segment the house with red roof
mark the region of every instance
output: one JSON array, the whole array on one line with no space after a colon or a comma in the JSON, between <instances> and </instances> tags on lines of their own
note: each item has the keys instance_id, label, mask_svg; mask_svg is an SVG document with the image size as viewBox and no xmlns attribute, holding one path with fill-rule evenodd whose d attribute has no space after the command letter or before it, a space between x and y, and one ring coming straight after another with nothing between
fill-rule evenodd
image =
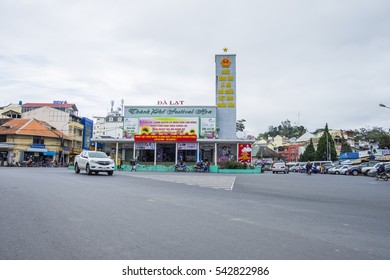
<instances>
[{"instance_id":1,"label":"house with red roof","mask_svg":"<svg viewBox=\"0 0 390 280\"><path fill-rule=\"evenodd\" d=\"M32 158L35 161L40 161L46 159L61 161L65 163L69 161L65 156L66 147L69 147L71 141L69 137L57 129L46 122L35 119L11 119L7 121L3 120L0 126L0 147L1 157L7 159L6 163L11 163L15 164L27 161L28 158Z\"/></svg>"}]
</instances>

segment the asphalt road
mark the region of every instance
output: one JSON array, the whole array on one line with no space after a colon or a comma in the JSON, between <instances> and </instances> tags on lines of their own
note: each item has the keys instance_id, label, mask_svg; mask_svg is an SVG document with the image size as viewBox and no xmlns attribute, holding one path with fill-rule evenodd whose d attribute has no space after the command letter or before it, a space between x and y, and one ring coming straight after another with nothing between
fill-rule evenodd
<instances>
[{"instance_id":1,"label":"asphalt road","mask_svg":"<svg viewBox=\"0 0 390 280\"><path fill-rule=\"evenodd\" d=\"M286 174L226 175L219 174L115 172L113 177L102 174L89 176L84 173L76 175L73 171L61 168L0 168L0 259L93 259L106 259L117 260L132 259L205 260L218 259L225 260L254 259L283 260L334 259L371 260L390 259L390 183L360 176Z\"/></svg>"}]
</instances>

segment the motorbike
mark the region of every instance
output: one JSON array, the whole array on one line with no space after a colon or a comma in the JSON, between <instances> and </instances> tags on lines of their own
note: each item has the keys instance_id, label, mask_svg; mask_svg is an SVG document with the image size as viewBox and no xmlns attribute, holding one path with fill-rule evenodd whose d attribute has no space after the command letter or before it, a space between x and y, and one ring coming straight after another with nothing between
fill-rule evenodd
<instances>
[{"instance_id":1,"label":"motorbike","mask_svg":"<svg viewBox=\"0 0 390 280\"><path fill-rule=\"evenodd\" d=\"M175 166L175 171L178 172L186 172L187 170L186 166Z\"/></svg>"},{"instance_id":2,"label":"motorbike","mask_svg":"<svg viewBox=\"0 0 390 280\"><path fill-rule=\"evenodd\" d=\"M381 180L387 181L388 181L388 180L390 177L390 175L387 173L384 172L376 175L376 180L383 179Z\"/></svg>"}]
</instances>

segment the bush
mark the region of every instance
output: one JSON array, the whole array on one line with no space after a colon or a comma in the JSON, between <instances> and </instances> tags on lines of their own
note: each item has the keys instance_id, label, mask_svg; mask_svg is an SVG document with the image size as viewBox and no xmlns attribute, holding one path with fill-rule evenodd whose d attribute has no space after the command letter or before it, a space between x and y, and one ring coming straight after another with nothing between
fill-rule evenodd
<instances>
[{"instance_id":1,"label":"bush","mask_svg":"<svg viewBox=\"0 0 390 280\"><path fill-rule=\"evenodd\" d=\"M243 163L232 160L224 162L219 162L218 165L220 169L247 169L248 165L247 163Z\"/></svg>"}]
</instances>

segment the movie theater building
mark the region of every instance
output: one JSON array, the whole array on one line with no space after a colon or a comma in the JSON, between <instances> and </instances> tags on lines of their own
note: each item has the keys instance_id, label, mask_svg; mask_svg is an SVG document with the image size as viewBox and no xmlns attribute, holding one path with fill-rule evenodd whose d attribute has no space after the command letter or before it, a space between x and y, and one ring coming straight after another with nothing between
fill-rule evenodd
<instances>
[{"instance_id":1,"label":"movie theater building","mask_svg":"<svg viewBox=\"0 0 390 280\"><path fill-rule=\"evenodd\" d=\"M232 54L223 54L215 56L216 70L215 106L184 106L182 101L159 101L157 106L124 106L123 138L119 139L107 138L95 138L91 140L97 145L104 144L104 151L112 153L113 157L122 159L125 163L134 158L138 163L148 165L163 165L174 164L181 160L189 164L206 159L213 165L223 161L232 160L244 162L251 162L251 146L254 140L237 139L236 132L236 107L237 103L236 84L236 56Z\"/></svg>"}]
</instances>

